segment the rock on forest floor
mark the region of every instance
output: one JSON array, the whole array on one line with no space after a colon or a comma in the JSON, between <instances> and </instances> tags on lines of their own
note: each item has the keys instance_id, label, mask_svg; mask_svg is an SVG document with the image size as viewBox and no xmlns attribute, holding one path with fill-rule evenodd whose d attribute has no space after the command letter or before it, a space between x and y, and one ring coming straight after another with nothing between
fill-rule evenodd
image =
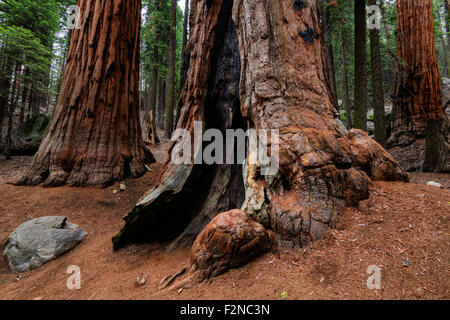
<instances>
[{"instance_id":1,"label":"rock on forest floor","mask_svg":"<svg viewBox=\"0 0 450 320\"><path fill-rule=\"evenodd\" d=\"M189 250L165 253L166 244L157 243L134 245L118 252L112 250L111 237L123 227L122 218L154 182L163 165L167 141L156 148L155 155L159 162L150 166L153 170L140 179L126 181L126 191L113 194L120 184L105 189L64 187L52 189L37 187L15 187L5 183L24 171L31 161L31 157L17 157L9 161L0 158L0 245L4 243L8 235L24 221L43 216L67 216L69 221L90 233L83 242L71 251L35 270L21 274L10 273L5 257L0 257L0 299L243 299L371 299L448 299L450 285L449 254L450 182L449 175L425 174L417 173L411 174L412 184L377 182L371 187L370 199L363 201L358 208L349 208L344 212L336 229L329 231L327 237L304 249L295 256L269 253L242 267L231 271L212 280L184 290L180 293L158 290L161 279L178 271L188 263ZM367 286L367 268L372 265L381 267L381 290L370 290ZM81 273L81 290L69 290L66 284L70 274L66 273L68 266L79 265ZM138 275L147 275L144 286L134 286ZM441 183L444 189L425 185L431 180Z\"/></svg>"}]
</instances>

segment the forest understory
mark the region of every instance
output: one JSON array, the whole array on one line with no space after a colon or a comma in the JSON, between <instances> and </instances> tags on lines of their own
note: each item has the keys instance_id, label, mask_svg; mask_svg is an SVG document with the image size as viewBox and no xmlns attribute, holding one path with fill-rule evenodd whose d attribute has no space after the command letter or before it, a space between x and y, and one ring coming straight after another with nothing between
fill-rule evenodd
<instances>
[{"instance_id":1,"label":"forest understory","mask_svg":"<svg viewBox=\"0 0 450 320\"><path fill-rule=\"evenodd\" d=\"M370 198L361 202L357 208L347 208L339 219L337 227L328 231L324 239L317 241L301 250L298 254L268 253L240 268L234 269L212 280L178 290L160 290L160 281L169 274L173 274L189 263L189 249L165 253L168 243L135 244L117 252L113 251L111 239L123 225L122 217L154 182L163 166L169 144L164 139L161 145L151 148L158 163L151 165L152 171L138 179L125 181L127 191L114 194L113 190L118 189L119 183L108 188L70 188L14 187L6 183L19 175L30 165L31 157L16 157L12 160L0 159L0 243L4 243L10 231L23 222L34 218L51 215L63 215L89 233L88 237L73 250L35 270L21 274L11 273L3 256L0 261L0 299L55 299L60 300L147 299L301 299L447 299L449 295L449 246L450 180L448 174L409 173L411 183L393 182L375 182L370 188ZM66 282L69 276L66 271L70 265L79 265L81 270L81 290L67 290ZM374 264L381 268L381 290L368 290L366 283L368 277L367 268ZM136 278L141 275L148 276L145 286L135 286ZM443 189L425 185L431 180L442 183Z\"/></svg>"},{"instance_id":2,"label":"forest understory","mask_svg":"<svg viewBox=\"0 0 450 320\"><path fill-rule=\"evenodd\" d=\"M450 279L450 56L450 0L115 0L0 0L0 259L0 300L328 300L449 299Z\"/></svg>"}]
</instances>

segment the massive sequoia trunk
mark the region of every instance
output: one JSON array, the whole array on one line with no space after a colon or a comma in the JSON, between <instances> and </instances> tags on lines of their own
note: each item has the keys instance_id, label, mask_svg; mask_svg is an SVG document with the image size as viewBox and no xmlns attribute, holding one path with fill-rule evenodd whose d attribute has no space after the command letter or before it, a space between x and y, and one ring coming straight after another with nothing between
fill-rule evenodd
<instances>
[{"instance_id":1,"label":"massive sequoia trunk","mask_svg":"<svg viewBox=\"0 0 450 320\"><path fill-rule=\"evenodd\" d=\"M400 162L406 170L416 170L422 167L424 156L425 133L429 119L449 122L444 112L441 91L441 84L439 74L433 23L432 0L398 0L396 4L398 17L397 28L397 53L400 60L399 71L395 91L392 128L393 131L387 145L392 148L391 152Z\"/></svg>"},{"instance_id":2,"label":"massive sequoia trunk","mask_svg":"<svg viewBox=\"0 0 450 320\"><path fill-rule=\"evenodd\" d=\"M170 248L189 246L202 229L219 213L235 208L242 208L248 215L276 233L279 246L284 249L296 249L315 239L322 237L326 229L333 226L341 209L347 204L354 205L368 196L368 187L372 179L406 180L407 176L389 154L377 143L360 130L347 131L338 119L338 113L333 103L316 1L224 0L192 2L190 65L186 84L182 94L183 106L178 128L187 129L191 134L174 143L171 150L181 150L184 144L192 145L196 121L201 121L203 128L216 128L222 131L227 128L254 129L261 135L263 129L279 129L279 172L270 176L262 176L263 164L253 164L247 161L233 165L177 165L169 158L155 188L147 193L125 219L127 225L113 239L114 248L118 249L134 241L174 240ZM268 142L273 148L277 143L276 136L271 135Z\"/></svg>"},{"instance_id":3,"label":"massive sequoia trunk","mask_svg":"<svg viewBox=\"0 0 450 320\"><path fill-rule=\"evenodd\" d=\"M59 186L67 183L75 186L94 185L107 185L122 178L140 176L146 171L145 163L151 156L144 148L139 120L140 101L139 96L139 40L141 1L109 0L79 0L78 5L81 10L81 29L73 31L64 78L56 109L44 139L30 167L17 183L33 185L42 183L46 186Z\"/></svg>"}]
</instances>

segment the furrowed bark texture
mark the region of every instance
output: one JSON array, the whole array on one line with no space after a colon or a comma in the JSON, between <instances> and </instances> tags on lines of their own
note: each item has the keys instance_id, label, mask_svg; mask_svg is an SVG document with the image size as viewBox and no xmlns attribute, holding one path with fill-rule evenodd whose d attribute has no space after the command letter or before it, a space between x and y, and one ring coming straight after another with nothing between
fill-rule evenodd
<instances>
[{"instance_id":1,"label":"furrowed bark texture","mask_svg":"<svg viewBox=\"0 0 450 320\"><path fill-rule=\"evenodd\" d=\"M398 0L396 3L398 16L397 31L397 55L403 64L399 66L399 71L395 91L392 127L393 131L388 143L392 153L407 170L415 170L420 168L424 158L424 141L428 120L437 120L448 121L443 109L443 105L441 93L441 84L439 74L434 34L432 4L431 0L418 0L414 1ZM405 149L412 149L413 144L416 151L411 156L422 159L414 166L408 163L412 160L405 157Z\"/></svg>"},{"instance_id":2,"label":"furrowed bark texture","mask_svg":"<svg viewBox=\"0 0 450 320\"><path fill-rule=\"evenodd\" d=\"M389 154L377 143L360 130L347 131L337 119L338 113L333 103L316 1L310 0L299 3L292 1L244 0L224 1L198 1L193 5L190 67L186 85L182 95L184 105L178 128L186 128L193 134L195 120L206 120L205 127L255 128L259 133L263 129L279 129L280 171L274 176L260 176L261 165L242 165L242 176L236 172L241 166L190 166L176 165L169 159L159 179L159 185L144 196L134 209L125 219L126 225L113 240L114 248L118 249L133 241L170 239L186 229L190 235L183 243L191 245L193 239L214 216L229 209L242 208L249 216L277 234L278 244L282 249L297 249L311 241L322 237L326 229L333 226L340 211L346 205L356 205L359 200L367 198L370 179L406 180L407 176ZM238 105L230 109L231 100L211 99L215 92L223 92L221 96L234 96L234 71L220 72L225 65L236 66L233 62L236 50L240 58L240 80ZM235 27L239 46L235 48L230 40L218 41L218 36L231 26ZM225 51L223 63L213 63L218 52ZM177 146L193 142L192 138L178 141ZM224 194L228 200L233 195L237 201L218 201ZM191 184L199 175L205 179L203 183ZM224 36L233 38L233 30L227 30ZM213 74L229 74L223 80ZM233 22L228 16L233 3ZM218 169L232 174L214 174ZM178 239L171 247L179 247ZM241 123L240 117L246 120L246 125ZM229 20L228 24L220 23L224 19ZM227 93L220 88L231 88ZM224 113L224 108L233 112ZM276 142L269 139L269 145ZM226 113L234 116L223 117Z\"/></svg>"},{"instance_id":3,"label":"furrowed bark texture","mask_svg":"<svg viewBox=\"0 0 450 320\"><path fill-rule=\"evenodd\" d=\"M81 10L81 30L73 30L64 78L57 106L45 137L30 167L17 184L53 186L68 184L76 186L95 185L108 185L114 181L128 177L136 177L145 173L145 162L150 161L151 155L144 148L139 120L140 101L139 96L139 38L141 1L109 0L79 0L78 5Z\"/></svg>"}]
</instances>

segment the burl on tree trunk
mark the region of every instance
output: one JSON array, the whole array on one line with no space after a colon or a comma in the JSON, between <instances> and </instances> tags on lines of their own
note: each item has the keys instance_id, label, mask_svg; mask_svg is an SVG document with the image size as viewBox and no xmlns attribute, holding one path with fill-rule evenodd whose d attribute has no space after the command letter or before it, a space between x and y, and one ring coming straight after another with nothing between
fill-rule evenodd
<instances>
[{"instance_id":1,"label":"burl on tree trunk","mask_svg":"<svg viewBox=\"0 0 450 320\"><path fill-rule=\"evenodd\" d=\"M399 58L399 67L395 90L392 129L392 134L388 141L390 151L406 170L413 171L422 168L425 156L425 134L429 120L438 120L444 128L449 121L444 111L441 91L441 82L439 74L434 32L432 4L432 0L398 0L396 4L398 16L397 29L397 54ZM447 161L450 161L450 153L448 153Z\"/></svg>"},{"instance_id":2,"label":"burl on tree trunk","mask_svg":"<svg viewBox=\"0 0 450 320\"><path fill-rule=\"evenodd\" d=\"M191 54L187 82L182 93L183 106L178 128L187 129L193 135L195 121L202 121L204 128L256 129L258 133L263 129L279 129L280 169L275 176L260 176L260 165L185 165L176 165L169 159L164 168L156 187L148 192L125 219L127 225L113 239L114 248L119 249L133 241L173 240L171 248L189 246L208 223L221 212L240 207L248 216L276 234L277 244L281 249L295 250L324 235L326 229L335 225L338 214L345 205L354 205L368 197L368 189L372 179L397 180L407 181L407 177L395 160L377 143L360 130L347 131L338 119L338 112L333 104L316 1L225 0L207 1L192 1L192 15ZM176 142L171 148L178 148L185 143L194 143L192 138Z\"/></svg>"},{"instance_id":3,"label":"burl on tree trunk","mask_svg":"<svg viewBox=\"0 0 450 320\"><path fill-rule=\"evenodd\" d=\"M152 161L152 154L144 148L139 120L140 99L139 94L139 63L140 55L139 42L141 2L120 0L79 0L81 28L73 31L64 77L58 102L50 125L39 149L30 167L17 184L56 186L67 184L78 186L93 185L107 185L115 181L128 177L137 177L146 172L145 163Z\"/></svg>"}]
</instances>

